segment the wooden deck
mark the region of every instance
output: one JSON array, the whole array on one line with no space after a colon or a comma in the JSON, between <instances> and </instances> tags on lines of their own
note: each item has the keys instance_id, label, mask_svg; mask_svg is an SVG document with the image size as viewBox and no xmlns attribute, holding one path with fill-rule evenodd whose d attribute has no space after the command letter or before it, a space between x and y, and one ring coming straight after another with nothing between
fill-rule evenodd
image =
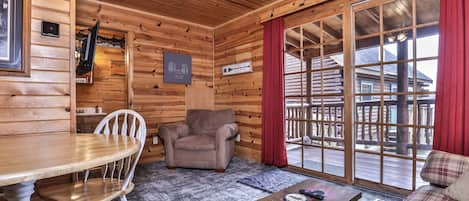
<instances>
[{"instance_id":1,"label":"wooden deck","mask_svg":"<svg viewBox=\"0 0 469 201\"><path fill-rule=\"evenodd\" d=\"M384 167L383 172L384 184L411 190L412 188L412 161L391 157L384 157ZM379 183L380 179L380 157L376 155L356 152L355 167L356 167L355 174L356 178L367 180ZM325 149L324 155L325 163L325 172L333 175L344 176L344 152L342 151ZM321 171L321 152L320 148L312 147L305 147L304 152L304 168L319 171ZM301 167L301 149L299 146L296 148L289 147L287 153L289 166L290 165ZM420 171L423 166L424 162L417 162L417 187L427 184L420 179Z\"/></svg>"}]
</instances>

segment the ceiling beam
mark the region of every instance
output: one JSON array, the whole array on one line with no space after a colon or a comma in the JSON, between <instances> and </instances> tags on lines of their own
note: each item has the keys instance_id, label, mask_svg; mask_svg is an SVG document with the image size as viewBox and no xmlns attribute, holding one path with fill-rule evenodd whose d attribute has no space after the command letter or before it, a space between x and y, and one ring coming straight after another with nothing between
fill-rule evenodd
<instances>
[{"instance_id":1,"label":"ceiling beam","mask_svg":"<svg viewBox=\"0 0 469 201\"><path fill-rule=\"evenodd\" d=\"M303 30L303 38L309 41L310 41L311 44L316 44L320 43L320 38L315 35L312 33L304 29ZM301 34L301 32L300 27L297 27L293 29L293 31L299 34ZM305 44L303 45L307 45L309 44Z\"/></svg>"},{"instance_id":2,"label":"ceiling beam","mask_svg":"<svg viewBox=\"0 0 469 201\"><path fill-rule=\"evenodd\" d=\"M297 11L302 10L319 4L329 1L327 0L301 0L303 1L297 0L286 0L281 2L281 4L272 7L259 15L261 23L283 16L293 13Z\"/></svg>"},{"instance_id":3,"label":"ceiling beam","mask_svg":"<svg viewBox=\"0 0 469 201\"><path fill-rule=\"evenodd\" d=\"M375 11L369 10L371 9L368 9L364 10L365 15L369 17L372 21L379 25L380 23L379 14L374 12Z\"/></svg>"},{"instance_id":4,"label":"ceiling beam","mask_svg":"<svg viewBox=\"0 0 469 201\"><path fill-rule=\"evenodd\" d=\"M292 46L292 47L296 48L300 48L300 41L287 34L285 37L285 43Z\"/></svg>"},{"instance_id":5,"label":"ceiling beam","mask_svg":"<svg viewBox=\"0 0 469 201\"><path fill-rule=\"evenodd\" d=\"M323 21L323 26L322 24L323 28L322 26L324 32L335 39L340 39L342 38L342 34L338 31L337 31L331 27Z\"/></svg>"},{"instance_id":6,"label":"ceiling beam","mask_svg":"<svg viewBox=\"0 0 469 201\"><path fill-rule=\"evenodd\" d=\"M408 19L412 19L412 15L411 11L408 10L413 6L409 5L403 5L405 4L401 1L397 1L395 2L396 4L396 8L397 6L398 10L403 12Z\"/></svg>"}]
</instances>

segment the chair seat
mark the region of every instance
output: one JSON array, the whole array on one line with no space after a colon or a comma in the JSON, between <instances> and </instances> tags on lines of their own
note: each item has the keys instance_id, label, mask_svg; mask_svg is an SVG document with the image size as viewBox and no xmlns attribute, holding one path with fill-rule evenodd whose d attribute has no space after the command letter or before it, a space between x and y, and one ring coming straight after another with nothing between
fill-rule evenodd
<instances>
[{"instance_id":1,"label":"chair seat","mask_svg":"<svg viewBox=\"0 0 469 201\"><path fill-rule=\"evenodd\" d=\"M178 139L175 143L175 149L194 150L216 150L215 137L208 135L189 135L189 136Z\"/></svg>"},{"instance_id":2,"label":"chair seat","mask_svg":"<svg viewBox=\"0 0 469 201\"><path fill-rule=\"evenodd\" d=\"M88 201L95 200L110 201L121 196L121 195L125 195L132 191L134 187L134 183L130 183L127 189L121 190L122 185L124 181L115 179L112 182L108 177L104 182L102 178L94 178L89 180L85 183L81 182L51 186L46 188L40 188L37 193L43 198L54 200L67 201Z\"/></svg>"}]
</instances>

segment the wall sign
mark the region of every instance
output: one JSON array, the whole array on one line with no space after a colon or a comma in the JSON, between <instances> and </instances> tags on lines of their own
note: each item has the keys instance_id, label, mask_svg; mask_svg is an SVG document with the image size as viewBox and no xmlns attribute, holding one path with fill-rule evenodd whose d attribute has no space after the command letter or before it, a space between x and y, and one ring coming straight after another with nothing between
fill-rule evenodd
<instances>
[{"instance_id":1,"label":"wall sign","mask_svg":"<svg viewBox=\"0 0 469 201\"><path fill-rule=\"evenodd\" d=\"M30 42L29 44L30 36L30 0L0 0L0 75L20 75L25 76L29 75L29 56Z\"/></svg>"},{"instance_id":2,"label":"wall sign","mask_svg":"<svg viewBox=\"0 0 469 201\"><path fill-rule=\"evenodd\" d=\"M192 72L192 57L189 55L180 54L168 52L164 52L163 59L163 71L164 82L167 83L190 84L191 84Z\"/></svg>"}]
</instances>

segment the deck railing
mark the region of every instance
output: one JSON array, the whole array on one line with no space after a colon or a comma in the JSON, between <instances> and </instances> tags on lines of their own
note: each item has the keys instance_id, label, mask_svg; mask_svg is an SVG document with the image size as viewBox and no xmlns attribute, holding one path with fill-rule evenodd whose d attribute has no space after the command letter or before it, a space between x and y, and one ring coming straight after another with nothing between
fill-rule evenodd
<instances>
[{"instance_id":1,"label":"deck railing","mask_svg":"<svg viewBox=\"0 0 469 201\"><path fill-rule=\"evenodd\" d=\"M415 111L413 111L413 101L408 101L409 114L409 123L405 124L398 124L396 120L398 100L385 100L383 106L383 112L381 112L381 101L362 101L356 103L355 112L355 121L354 128L356 144L368 146L369 145L380 145L381 139L381 129L383 129L383 143L385 147L396 147L398 144L398 132L403 132L402 127L409 137L407 145L410 149L412 146L412 133L415 126L417 148L426 150L431 149L431 145L433 134L434 106L435 99L421 99L416 101L417 106ZM286 137L287 141L301 141L301 136L304 136L305 143L319 143L322 139L322 133L324 133L324 143L335 143L340 146L343 142L343 118L344 112L343 107L344 103L324 103L323 105L319 104L306 105L292 104L287 104L285 113L286 119ZM412 126L413 112L416 112L416 125ZM381 123L381 116L384 116L383 123Z\"/></svg>"}]
</instances>

